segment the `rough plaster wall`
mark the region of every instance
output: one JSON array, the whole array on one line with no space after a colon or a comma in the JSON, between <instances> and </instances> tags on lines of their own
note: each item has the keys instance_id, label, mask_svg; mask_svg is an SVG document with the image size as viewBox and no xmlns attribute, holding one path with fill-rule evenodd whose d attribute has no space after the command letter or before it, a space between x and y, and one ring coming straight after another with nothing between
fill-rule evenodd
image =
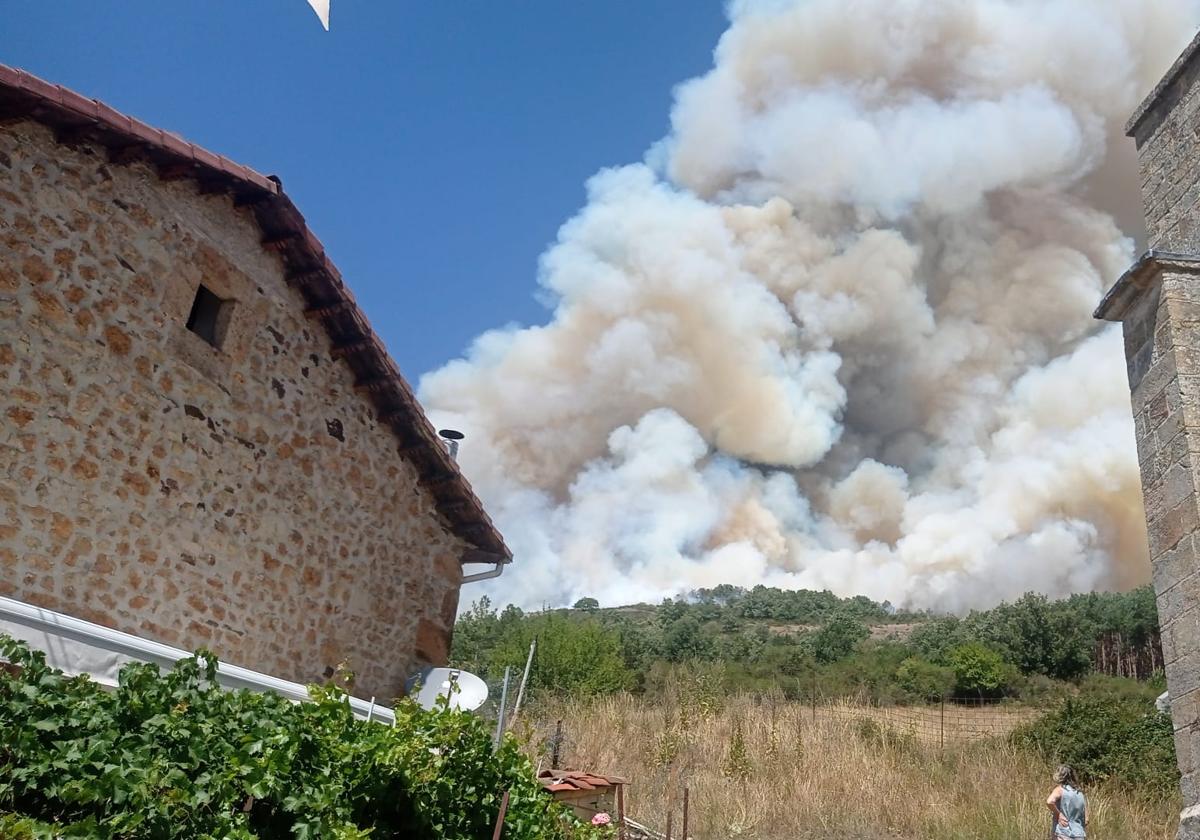
<instances>
[{"instance_id":1,"label":"rough plaster wall","mask_svg":"<svg viewBox=\"0 0 1200 840\"><path fill-rule=\"evenodd\" d=\"M230 662L296 681L316 680L345 659L359 675L356 693L387 698L397 693L415 660L443 660L457 604L461 543L444 529L413 468L398 457L392 433L376 424L368 402L353 390L349 368L330 360L328 337L303 317L301 297L283 283L281 261L259 245L260 233L248 211L236 210L227 196L201 196L192 181L163 182L147 165L115 166L98 150L58 145L43 127L23 122L0 132L0 593L189 649L206 645ZM221 352L184 327L198 282L235 301Z\"/></svg>"}]
</instances>

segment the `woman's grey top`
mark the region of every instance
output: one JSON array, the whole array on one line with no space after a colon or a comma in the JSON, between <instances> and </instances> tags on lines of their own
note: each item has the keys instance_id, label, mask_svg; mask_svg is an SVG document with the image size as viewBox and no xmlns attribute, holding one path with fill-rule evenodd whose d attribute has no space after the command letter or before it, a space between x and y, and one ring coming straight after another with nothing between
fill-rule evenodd
<instances>
[{"instance_id":1,"label":"woman's grey top","mask_svg":"<svg viewBox=\"0 0 1200 840\"><path fill-rule=\"evenodd\" d=\"M1060 822L1056 825L1055 836L1062 838L1086 838L1085 822L1086 800L1082 792L1069 785L1063 784L1062 789L1062 795L1058 802L1058 812L1068 820L1068 825L1064 826Z\"/></svg>"}]
</instances>

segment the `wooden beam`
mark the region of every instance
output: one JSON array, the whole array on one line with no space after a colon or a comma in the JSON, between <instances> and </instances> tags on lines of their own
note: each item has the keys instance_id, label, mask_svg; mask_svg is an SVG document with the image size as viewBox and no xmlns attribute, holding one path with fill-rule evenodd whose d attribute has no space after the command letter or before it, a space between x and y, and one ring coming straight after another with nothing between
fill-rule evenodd
<instances>
[{"instance_id":1,"label":"wooden beam","mask_svg":"<svg viewBox=\"0 0 1200 840\"><path fill-rule=\"evenodd\" d=\"M267 192L240 192L235 196L234 203L236 207L255 207L267 202L274 196Z\"/></svg>"},{"instance_id":2,"label":"wooden beam","mask_svg":"<svg viewBox=\"0 0 1200 840\"><path fill-rule=\"evenodd\" d=\"M4 107L0 110L0 125L6 125L36 118L40 109L26 104L18 104Z\"/></svg>"},{"instance_id":3,"label":"wooden beam","mask_svg":"<svg viewBox=\"0 0 1200 840\"><path fill-rule=\"evenodd\" d=\"M306 284L318 280L323 279L325 275L323 270L318 268L290 269L285 275L285 280L288 284L293 286Z\"/></svg>"},{"instance_id":4,"label":"wooden beam","mask_svg":"<svg viewBox=\"0 0 1200 840\"><path fill-rule=\"evenodd\" d=\"M207 178L198 181L198 189L200 193L206 195L227 193L230 189L229 183L226 180Z\"/></svg>"},{"instance_id":5,"label":"wooden beam","mask_svg":"<svg viewBox=\"0 0 1200 840\"><path fill-rule=\"evenodd\" d=\"M89 139L88 136L95 127L95 123L88 122L83 124L67 126L61 126L55 129L54 134L57 142L69 146L76 145L85 140Z\"/></svg>"},{"instance_id":6,"label":"wooden beam","mask_svg":"<svg viewBox=\"0 0 1200 840\"><path fill-rule=\"evenodd\" d=\"M309 319L321 318L337 314L351 309L351 304L346 301L339 301L330 305L308 307L304 311L305 317Z\"/></svg>"},{"instance_id":7,"label":"wooden beam","mask_svg":"<svg viewBox=\"0 0 1200 840\"><path fill-rule=\"evenodd\" d=\"M398 421L412 419L412 412L407 409L401 409L387 412L380 412L377 416L378 422L385 425L391 425Z\"/></svg>"},{"instance_id":8,"label":"wooden beam","mask_svg":"<svg viewBox=\"0 0 1200 840\"><path fill-rule=\"evenodd\" d=\"M121 145L109 147L107 156L110 163L115 164L128 164L141 157L144 152L144 145L140 143L133 143L131 144Z\"/></svg>"},{"instance_id":9,"label":"wooden beam","mask_svg":"<svg viewBox=\"0 0 1200 840\"><path fill-rule=\"evenodd\" d=\"M497 563L508 563L510 559L503 555L472 547L462 551L459 560L460 564L484 564L493 565Z\"/></svg>"},{"instance_id":10,"label":"wooden beam","mask_svg":"<svg viewBox=\"0 0 1200 840\"><path fill-rule=\"evenodd\" d=\"M359 340L333 346L330 352L331 358L338 359L368 348L372 345L369 340Z\"/></svg>"},{"instance_id":11,"label":"wooden beam","mask_svg":"<svg viewBox=\"0 0 1200 840\"><path fill-rule=\"evenodd\" d=\"M393 383L390 377L372 377L367 379L356 381L354 385L355 390L361 392L373 392Z\"/></svg>"},{"instance_id":12,"label":"wooden beam","mask_svg":"<svg viewBox=\"0 0 1200 840\"><path fill-rule=\"evenodd\" d=\"M196 171L194 164L190 162L177 162L160 165L157 169L159 178L165 181L180 180L188 178L194 175Z\"/></svg>"},{"instance_id":13,"label":"wooden beam","mask_svg":"<svg viewBox=\"0 0 1200 840\"><path fill-rule=\"evenodd\" d=\"M277 250L282 250L288 245L300 238L299 232L291 231L286 231L282 233L266 235L261 240L261 244L265 247Z\"/></svg>"}]
</instances>

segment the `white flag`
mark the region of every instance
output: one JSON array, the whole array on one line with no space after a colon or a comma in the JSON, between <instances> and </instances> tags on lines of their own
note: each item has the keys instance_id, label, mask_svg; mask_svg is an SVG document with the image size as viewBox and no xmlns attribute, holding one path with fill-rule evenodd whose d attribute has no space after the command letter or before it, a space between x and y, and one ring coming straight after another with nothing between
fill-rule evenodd
<instances>
[{"instance_id":1,"label":"white flag","mask_svg":"<svg viewBox=\"0 0 1200 840\"><path fill-rule=\"evenodd\" d=\"M316 13L327 32L329 28L330 0L308 0L309 4Z\"/></svg>"}]
</instances>

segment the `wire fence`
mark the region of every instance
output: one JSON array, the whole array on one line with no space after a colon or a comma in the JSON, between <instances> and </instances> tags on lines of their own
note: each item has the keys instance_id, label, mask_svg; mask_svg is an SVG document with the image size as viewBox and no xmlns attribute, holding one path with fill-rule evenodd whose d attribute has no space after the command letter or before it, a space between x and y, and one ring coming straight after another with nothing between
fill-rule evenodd
<instances>
[{"instance_id":1,"label":"wire fence","mask_svg":"<svg viewBox=\"0 0 1200 840\"><path fill-rule=\"evenodd\" d=\"M823 722L864 726L873 723L881 728L881 734L911 739L927 745L955 745L1009 736L1021 726L1037 719L1042 713L1036 708L984 701L977 698L951 698L935 705L917 706L879 706L841 701L810 703L810 718L815 723Z\"/></svg>"},{"instance_id":2,"label":"wire fence","mask_svg":"<svg viewBox=\"0 0 1200 840\"><path fill-rule=\"evenodd\" d=\"M693 823L715 809L733 814L728 791L748 781L789 774L798 778L818 772L833 773L859 766L865 753L887 752L889 759L919 767L929 762L958 761L962 752L1004 741L1018 728L1038 719L1045 712L1033 707L974 698L954 698L926 705L879 705L840 698L811 697L807 703L768 697L706 697L702 706L693 698L683 703L619 696L536 707L522 725L528 751L539 771L547 769L578 770L622 777L630 782L624 789L624 813L655 828L629 837L663 838L674 823L673 840L683 837L683 798L690 789Z\"/></svg>"}]
</instances>

